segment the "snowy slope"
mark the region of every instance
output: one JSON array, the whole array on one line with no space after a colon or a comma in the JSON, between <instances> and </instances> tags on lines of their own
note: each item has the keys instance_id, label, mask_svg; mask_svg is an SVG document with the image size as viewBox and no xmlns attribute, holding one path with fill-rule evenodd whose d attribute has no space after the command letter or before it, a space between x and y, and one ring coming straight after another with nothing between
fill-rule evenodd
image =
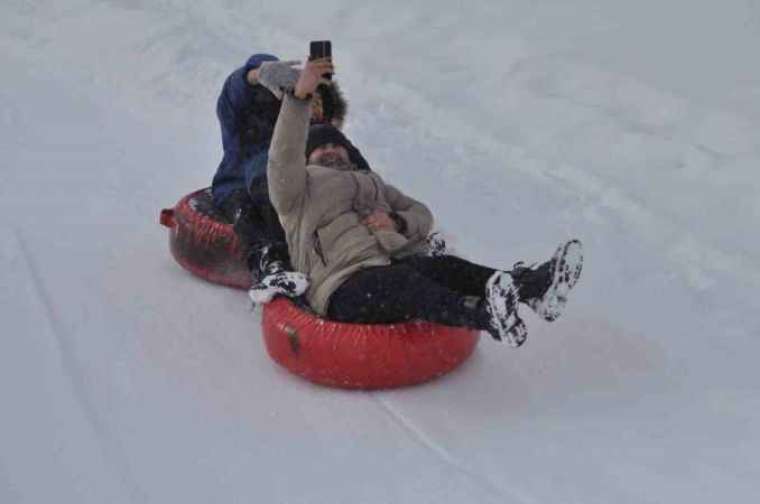
<instances>
[{"instance_id":1,"label":"snowy slope","mask_svg":"<svg viewBox=\"0 0 760 504\"><path fill-rule=\"evenodd\" d=\"M758 289L760 285L760 65L760 4L756 0L568 1L397 2L361 5L345 0L319 2L162 1L5 1L0 7L0 175L0 314L4 327L0 345L0 502L288 502L505 502L528 503L754 502L760 498L760 398ZM529 343L516 352L484 338L470 363L441 381L406 390L350 393L311 386L276 368L266 355L259 333L260 318L242 293L201 282L182 271L169 257L164 230L156 224L158 210L210 181L222 150L213 107L225 75L256 49L295 59L304 55L309 39L332 38L340 80L351 102L347 131L385 178L428 203L463 255L506 268L518 260L543 260L561 238L579 236L587 247L587 267L566 315L552 326L529 317Z\"/></svg>"}]
</instances>

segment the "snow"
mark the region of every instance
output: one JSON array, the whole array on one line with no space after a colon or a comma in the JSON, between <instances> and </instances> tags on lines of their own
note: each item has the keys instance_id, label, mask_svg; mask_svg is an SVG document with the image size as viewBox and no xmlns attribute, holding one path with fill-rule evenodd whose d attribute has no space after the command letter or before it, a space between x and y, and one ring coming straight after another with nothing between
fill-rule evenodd
<instances>
[{"instance_id":1,"label":"snow","mask_svg":"<svg viewBox=\"0 0 760 504\"><path fill-rule=\"evenodd\" d=\"M753 0L521 1L355 3L344 0L309 2L176 1L6 0L0 7L0 153L0 285L0 399L0 502L364 502L502 502L531 503L752 502L760 499L760 398L758 289L760 285L760 65L760 3ZM224 77L253 51L266 50L290 59L304 56L310 39L332 38L339 79L351 105L346 131L385 178L429 204L462 255L500 267L546 258L560 240L577 235L586 246L586 269L562 319L549 325L528 314L529 342L517 351L484 338L463 368L434 383L394 392L346 392L312 386L275 367L262 347L259 312L251 312L245 293L201 282L172 263L157 211L209 182L222 152L214 103Z\"/></svg>"}]
</instances>

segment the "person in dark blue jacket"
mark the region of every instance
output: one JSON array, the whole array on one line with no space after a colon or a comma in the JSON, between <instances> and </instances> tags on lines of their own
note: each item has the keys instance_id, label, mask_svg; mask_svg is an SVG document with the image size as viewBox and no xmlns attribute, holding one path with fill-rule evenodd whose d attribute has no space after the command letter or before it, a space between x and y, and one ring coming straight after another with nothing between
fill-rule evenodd
<instances>
[{"instance_id":1,"label":"person in dark blue jacket","mask_svg":"<svg viewBox=\"0 0 760 504\"><path fill-rule=\"evenodd\" d=\"M214 206L232 223L246 255L254 286L251 292L257 291L265 299L277 293L299 296L308 286L305 276L291 270L284 232L269 197L266 175L268 152L281 103L279 98L259 82L258 75L262 63L279 62L277 57L271 54L259 53L251 56L244 65L230 74L225 81L217 103L217 115L220 122L224 154L212 182L212 193ZM335 82L321 84L313 101L312 123L328 123L341 127L348 106ZM283 69L293 72L292 63L281 62Z\"/></svg>"},{"instance_id":2,"label":"person in dark blue jacket","mask_svg":"<svg viewBox=\"0 0 760 504\"><path fill-rule=\"evenodd\" d=\"M268 149L274 123L279 112L280 101L269 91L256 81L257 70L264 61L278 61L277 57L267 54L253 54L243 67L239 68L227 77L217 102L217 116L220 122L224 155L212 182L213 203L220 209L225 208L225 203L238 191L246 191L254 180L265 175Z\"/></svg>"}]
</instances>

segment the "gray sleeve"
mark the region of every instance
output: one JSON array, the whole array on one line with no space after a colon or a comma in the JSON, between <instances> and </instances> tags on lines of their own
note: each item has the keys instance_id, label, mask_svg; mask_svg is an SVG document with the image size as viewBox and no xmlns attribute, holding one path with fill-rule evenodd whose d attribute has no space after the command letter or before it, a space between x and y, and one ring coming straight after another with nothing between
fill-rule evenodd
<instances>
[{"instance_id":1,"label":"gray sleeve","mask_svg":"<svg viewBox=\"0 0 760 504\"><path fill-rule=\"evenodd\" d=\"M270 198L279 215L286 214L293 210L303 198L306 187L306 162L305 151L309 125L310 111L310 101L298 99L289 94L285 94L269 150L269 157L267 168Z\"/></svg>"}]
</instances>

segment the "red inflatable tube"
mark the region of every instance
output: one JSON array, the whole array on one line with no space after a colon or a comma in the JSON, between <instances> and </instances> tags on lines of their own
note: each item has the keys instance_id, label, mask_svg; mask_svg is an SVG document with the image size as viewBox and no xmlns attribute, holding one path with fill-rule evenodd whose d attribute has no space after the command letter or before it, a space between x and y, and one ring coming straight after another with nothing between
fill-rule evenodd
<instances>
[{"instance_id":1,"label":"red inflatable tube","mask_svg":"<svg viewBox=\"0 0 760 504\"><path fill-rule=\"evenodd\" d=\"M263 313L263 330L266 347L271 358L290 371L317 384L350 389L375 389L401 387L425 382L447 373L459 366L471 355L479 340L479 332L475 330L443 326L424 322L417 322L383 325L350 324L324 320L301 310L288 299L278 299L265 306Z\"/></svg>"},{"instance_id":2,"label":"red inflatable tube","mask_svg":"<svg viewBox=\"0 0 760 504\"><path fill-rule=\"evenodd\" d=\"M162 209L160 216L160 223L169 228L170 251L177 262L190 272L208 281L242 289L249 289L251 282L251 277L241 253L240 243L235 234L232 226L213 206L210 188L196 191L182 198L173 209Z\"/></svg>"},{"instance_id":3,"label":"red inflatable tube","mask_svg":"<svg viewBox=\"0 0 760 504\"><path fill-rule=\"evenodd\" d=\"M318 384L351 389L376 389L406 386L425 382L447 373L459 366L471 355L479 340L479 331L438 325L425 322L415 322L383 325L348 324L326 320L298 307L287 299L277 299L263 307L263 334L267 351L273 360L295 374ZM201 189L182 198L174 208L161 210L160 223L169 228L170 249L175 260L188 271L206 280L233 287L247 289L250 285L250 275L241 254L240 245L230 224L214 209L209 189Z\"/></svg>"}]
</instances>

